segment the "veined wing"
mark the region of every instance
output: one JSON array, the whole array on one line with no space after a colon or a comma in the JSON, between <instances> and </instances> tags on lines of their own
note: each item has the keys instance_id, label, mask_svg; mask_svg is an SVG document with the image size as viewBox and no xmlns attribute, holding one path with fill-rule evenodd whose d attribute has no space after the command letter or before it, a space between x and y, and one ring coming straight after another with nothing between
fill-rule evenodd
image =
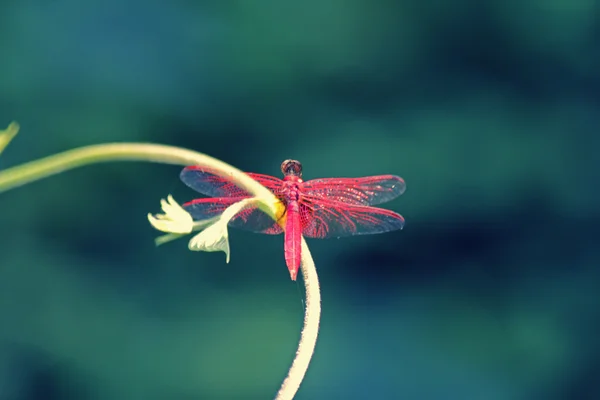
<instances>
[{"instance_id":1,"label":"veined wing","mask_svg":"<svg viewBox=\"0 0 600 400\"><path fill-rule=\"evenodd\" d=\"M395 230L402 229L404 224L404 219L401 215L389 210L373 207L357 205L351 205L341 202L317 198L303 198L300 203L301 218L304 236L315 238L331 238L357 235L382 233Z\"/></svg>"},{"instance_id":2,"label":"veined wing","mask_svg":"<svg viewBox=\"0 0 600 400\"><path fill-rule=\"evenodd\" d=\"M399 196L404 192L406 187L403 179L397 176L391 175L382 175L358 178L328 178L316 179L307 181L302 184L302 195L310 196L316 198L323 199L327 199L352 205L365 206L379 204L389 201Z\"/></svg>"},{"instance_id":3,"label":"veined wing","mask_svg":"<svg viewBox=\"0 0 600 400\"><path fill-rule=\"evenodd\" d=\"M250 207L244 209L233 217L228 224L229 226L258 233L271 234L278 234L283 232L282 228L270 217L267 214L255 207ZM224 212L227 207L248 197L246 196L240 197L206 198L196 199L181 205L191 215L194 220L204 220L212 218L219 215Z\"/></svg>"},{"instance_id":4,"label":"veined wing","mask_svg":"<svg viewBox=\"0 0 600 400\"><path fill-rule=\"evenodd\" d=\"M197 166L190 166L183 169L180 175L181 180L189 187L209 197L250 197L251 195L243 189L240 188L231 181L216 174L208 168ZM276 194L283 181L280 179L267 175L252 173L246 173L251 177Z\"/></svg>"}]
</instances>

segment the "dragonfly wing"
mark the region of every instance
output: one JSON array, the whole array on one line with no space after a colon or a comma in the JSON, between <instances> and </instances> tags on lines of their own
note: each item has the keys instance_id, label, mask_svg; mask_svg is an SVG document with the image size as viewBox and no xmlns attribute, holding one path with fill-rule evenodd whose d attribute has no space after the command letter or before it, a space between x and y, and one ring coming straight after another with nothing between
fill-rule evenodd
<instances>
[{"instance_id":1,"label":"dragonfly wing","mask_svg":"<svg viewBox=\"0 0 600 400\"><path fill-rule=\"evenodd\" d=\"M307 181L302 184L302 194L315 197L315 198L328 199L353 205L364 206L379 204L389 201L399 196L404 192L406 187L403 179L397 176L391 175L381 175L358 178L330 178L316 179Z\"/></svg>"},{"instance_id":2,"label":"dragonfly wing","mask_svg":"<svg viewBox=\"0 0 600 400\"><path fill-rule=\"evenodd\" d=\"M270 217L256 207L244 209L233 217L228 224L229 226L258 233L271 234L279 234L284 230ZM220 215L229 206L248 197L247 196L242 197L210 198L195 199L181 206L191 215L194 220L205 220Z\"/></svg>"},{"instance_id":3,"label":"dragonfly wing","mask_svg":"<svg viewBox=\"0 0 600 400\"><path fill-rule=\"evenodd\" d=\"M252 195L240 188L231 181L226 178L220 176L213 172L208 168L197 166L190 166L183 169L180 175L181 180L189 187L202 194L212 197L248 197ZM251 177L275 193L276 193L281 186L282 180L268 175L252 173L246 173Z\"/></svg>"},{"instance_id":4,"label":"dragonfly wing","mask_svg":"<svg viewBox=\"0 0 600 400\"><path fill-rule=\"evenodd\" d=\"M355 205L324 199L310 199L301 200L301 217L304 236L314 238L329 238L368 234L374 234L403 229L404 219L401 215L389 210L367 206Z\"/></svg>"}]
</instances>

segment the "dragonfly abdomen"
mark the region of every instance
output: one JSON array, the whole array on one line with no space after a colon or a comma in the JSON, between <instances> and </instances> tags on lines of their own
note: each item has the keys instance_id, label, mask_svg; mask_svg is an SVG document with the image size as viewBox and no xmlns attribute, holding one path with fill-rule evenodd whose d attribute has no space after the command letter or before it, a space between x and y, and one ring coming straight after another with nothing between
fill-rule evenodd
<instances>
[{"instance_id":1,"label":"dragonfly abdomen","mask_svg":"<svg viewBox=\"0 0 600 400\"><path fill-rule=\"evenodd\" d=\"M300 266L301 254L301 238L302 230L300 218L300 207L298 201L292 200L287 203L287 214L284 238L284 250L286 263L292 280L296 280L297 274Z\"/></svg>"}]
</instances>

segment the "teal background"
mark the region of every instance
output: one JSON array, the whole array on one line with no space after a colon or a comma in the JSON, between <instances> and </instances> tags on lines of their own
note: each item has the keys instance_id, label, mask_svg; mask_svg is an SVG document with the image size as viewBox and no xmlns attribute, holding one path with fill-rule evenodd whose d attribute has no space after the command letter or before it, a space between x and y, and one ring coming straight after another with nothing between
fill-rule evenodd
<instances>
[{"instance_id":1,"label":"teal background","mask_svg":"<svg viewBox=\"0 0 600 400\"><path fill-rule=\"evenodd\" d=\"M407 193L385 206L403 214L407 222L403 231L379 235L309 242L322 283L323 315L318 348L297 399L516 400L600 399L599 211L600 191L600 4L597 0L457 1L450 2L338 0L140 1L7 0L0 4L0 127L19 120L21 133L0 157L0 169L83 145L115 141L156 142L186 147L212 155L244 170L279 176L280 161L291 157L303 162L305 178L397 174L407 180ZM191 253L184 239L156 248L146 213L159 211L159 200L172 193L182 203L196 196L178 180L179 167L140 163L115 163L82 168L0 194L0 400L270 399L274 396L294 355L303 316L303 285L290 282L283 258L283 238L231 230L231 262L226 264L222 253Z\"/></svg>"}]
</instances>

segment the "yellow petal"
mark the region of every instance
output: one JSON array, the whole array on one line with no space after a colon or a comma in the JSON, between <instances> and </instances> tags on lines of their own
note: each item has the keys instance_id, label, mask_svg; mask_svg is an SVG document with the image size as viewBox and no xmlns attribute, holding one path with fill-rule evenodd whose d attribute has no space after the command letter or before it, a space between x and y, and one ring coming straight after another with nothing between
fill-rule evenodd
<instances>
[{"instance_id":1,"label":"yellow petal","mask_svg":"<svg viewBox=\"0 0 600 400\"><path fill-rule=\"evenodd\" d=\"M258 205L259 200L255 198L249 198L233 204L222 213L217 221L192 238L188 244L188 248L193 251L206 251L211 252L218 251L222 251L226 253L226 261L228 264L230 257L230 248L228 238L228 234L227 225L232 218L246 207Z\"/></svg>"},{"instance_id":2,"label":"yellow petal","mask_svg":"<svg viewBox=\"0 0 600 400\"><path fill-rule=\"evenodd\" d=\"M187 235L184 233L168 233L155 238L155 242L156 246L164 244L182 237ZM206 220L198 221L194 221L192 231L196 231L201 230L217 221L219 217L217 217Z\"/></svg>"},{"instance_id":3,"label":"yellow petal","mask_svg":"<svg viewBox=\"0 0 600 400\"><path fill-rule=\"evenodd\" d=\"M7 128L6 130L0 130L0 153L4 152L3 151L10 142L18 132L19 131L19 127L18 123L14 122L12 122Z\"/></svg>"},{"instance_id":4,"label":"yellow petal","mask_svg":"<svg viewBox=\"0 0 600 400\"><path fill-rule=\"evenodd\" d=\"M190 214L186 211L169 195L167 200L161 199L161 206L164 214L159 214L153 215L149 213L148 218L149 221L155 229L168 233L183 234L191 233L194 226L193 220Z\"/></svg>"},{"instance_id":5,"label":"yellow petal","mask_svg":"<svg viewBox=\"0 0 600 400\"><path fill-rule=\"evenodd\" d=\"M226 261L228 264L230 257L230 250L228 238L227 223L223 219L218 222L213 224L192 238L188 244L188 248L193 251L205 251L209 252L222 251L226 253Z\"/></svg>"}]
</instances>

